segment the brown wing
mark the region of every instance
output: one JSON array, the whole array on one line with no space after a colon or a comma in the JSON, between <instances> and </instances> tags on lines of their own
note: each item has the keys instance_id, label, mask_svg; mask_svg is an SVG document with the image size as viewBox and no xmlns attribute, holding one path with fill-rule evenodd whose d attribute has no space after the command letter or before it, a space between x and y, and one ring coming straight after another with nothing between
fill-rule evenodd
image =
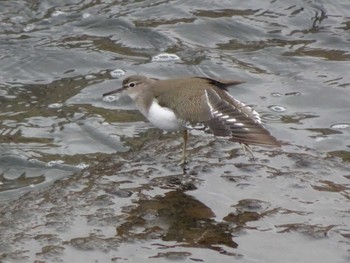
<instances>
[{"instance_id":1,"label":"brown wing","mask_svg":"<svg viewBox=\"0 0 350 263\"><path fill-rule=\"evenodd\" d=\"M211 85L213 85L217 87L226 91L227 91L227 88L231 86L238 85L244 83L243 81L231 80L216 79L203 77L196 77L194 78L206 80L207 83Z\"/></svg>"},{"instance_id":2,"label":"brown wing","mask_svg":"<svg viewBox=\"0 0 350 263\"><path fill-rule=\"evenodd\" d=\"M238 81L233 81L217 80L206 78L195 77L193 78L159 81L162 87L155 90L155 96L161 106L165 106L173 110L179 119L183 120L185 126L189 128L202 129L209 131L217 136L231 137L231 140L239 143L269 146L280 146L279 142L261 125L258 113L232 97L225 89L229 86L243 83ZM168 87L164 93L164 86Z\"/></svg>"},{"instance_id":3,"label":"brown wing","mask_svg":"<svg viewBox=\"0 0 350 263\"><path fill-rule=\"evenodd\" d=\"M219 136L230 136L232 140L240 143L266 146L280 146L280 143L264 128L260 122L260 119L257 113L249 107L245 106L244 104L233 98L227 93L223 94L219 91L214 89L206 89L207 102L208 102L212 116L213 118L203 124L208 126L213 134Z\"/></svg>"}]
</instances>

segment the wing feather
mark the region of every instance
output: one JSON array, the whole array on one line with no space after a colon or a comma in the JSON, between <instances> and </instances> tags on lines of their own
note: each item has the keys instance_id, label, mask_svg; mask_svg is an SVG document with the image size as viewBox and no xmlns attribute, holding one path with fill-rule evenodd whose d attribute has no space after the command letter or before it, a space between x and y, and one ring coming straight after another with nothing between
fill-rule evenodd
<instances>
[{"instance_id":1,"label":"wing feather","mask_svg":"<svg viewBox=\"0 0 350 263\"><path fill-rule=\"evenodd\" d=\"M266 146L280 146L279 142L262 126L261 121L257 113L249 107L233 98L228 94L220 96L221 92L219 93L213 89L207 89L206 92L207 101L213 118L205 123L210 129L213 134L219 136L230 136L232 141L234 141L245 144L261 145Z\"/></svg>"}]
</instances>

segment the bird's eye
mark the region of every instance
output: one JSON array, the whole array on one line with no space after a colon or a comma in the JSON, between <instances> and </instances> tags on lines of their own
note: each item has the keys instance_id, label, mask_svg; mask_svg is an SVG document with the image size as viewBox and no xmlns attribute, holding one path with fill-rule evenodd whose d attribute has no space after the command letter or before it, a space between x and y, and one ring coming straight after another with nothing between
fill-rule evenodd
<instances>
[{"instance_id":1,"label":"bird's eye","mask_svg":"<svg viewBox=\"0 0 350 263\"><path fill-rule=\"evenodd\" d=\"M129 82L129 87L135 87L137 85L133 82L131 82L130 84Z\"/></svg>"}]
</instances>

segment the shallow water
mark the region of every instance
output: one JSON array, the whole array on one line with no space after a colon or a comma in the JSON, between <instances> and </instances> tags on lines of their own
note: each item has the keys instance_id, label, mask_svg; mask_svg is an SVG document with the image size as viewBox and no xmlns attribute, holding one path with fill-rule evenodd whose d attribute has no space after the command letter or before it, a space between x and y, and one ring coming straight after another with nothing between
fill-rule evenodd
<instances>
[{"instance_id":1,"label":"shallow water","mask_svg":"<svg viewBox=\"0 0 350 263\"><path fill-rule=\"evenodd\" d=\"M0 1L0 192L0 262L120 262L149 262L171 260L190 262L233 262L350 262L350 90L350 34L349 4L345 1L213 1L67 1ZM246 83L229 90L231 94L260 111L267 128L284 143L283 149L265 149L253 147L256 160L249 159L237 145L196 132L191 137L189 148L190 161L186 175L177 165L181 151L181 135L166 134L152 127L133 107L127 99L102 99L101 94L120 86L123 72L127 75L138 73L160 78L194 75L242 80ZM168 61L166 55L156 56L163 53L171 54Z\"/></svg>"}]
</instances>

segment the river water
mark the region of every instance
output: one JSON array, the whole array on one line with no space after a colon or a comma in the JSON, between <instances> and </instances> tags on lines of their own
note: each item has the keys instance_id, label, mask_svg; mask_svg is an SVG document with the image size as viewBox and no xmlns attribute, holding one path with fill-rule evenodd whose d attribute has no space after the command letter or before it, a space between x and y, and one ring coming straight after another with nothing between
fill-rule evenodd
<instances>
[{"instance_id":1,"label":"river water","mask_svg":"<svg viewBox=\"0 0 350 263\"><path fill-rule=\"evenodd\" d=\"M277 0L165 1L83 1L23 1L0 1L0 262L163 262L168 261L197 262L350 262L350 4L347 0L324 1ZM280 149L253 148L255 161L245 155L239 145L198 132L191 134L188 150L190 158L186 173L177 165L181 157L182 137L178 134L165 133L153 127L135 109L128 99L111 97L103 100L101 94L121 86L123 77L137 73L163 79L184 76L201 76L241 80L245 83L229 90L232 95L255 108L261 115L266 127L285 145Z\"/></svg>"}]
</instances>

